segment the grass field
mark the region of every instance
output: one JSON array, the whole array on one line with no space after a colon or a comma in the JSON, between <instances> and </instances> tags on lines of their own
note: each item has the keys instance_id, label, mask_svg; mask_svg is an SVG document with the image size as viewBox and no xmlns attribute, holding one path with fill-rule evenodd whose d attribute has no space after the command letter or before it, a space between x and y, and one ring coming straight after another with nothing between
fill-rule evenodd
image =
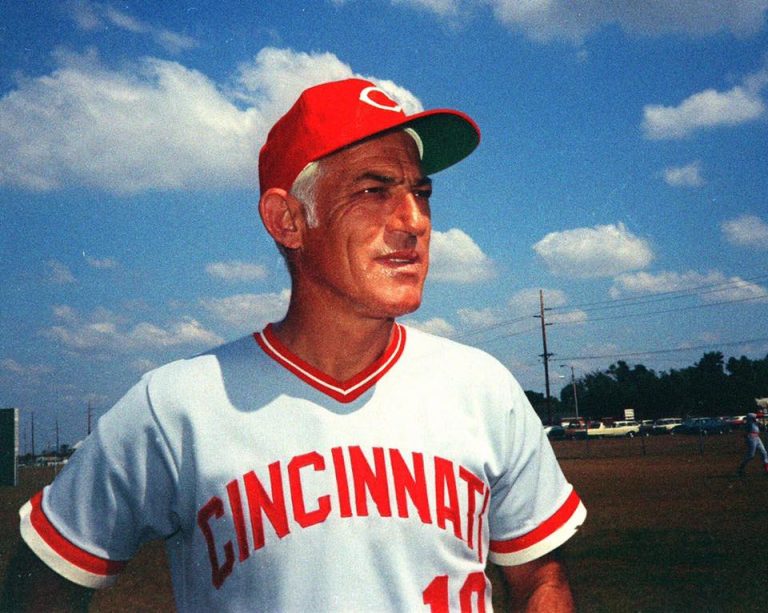
<instances>
[{"instance_id":1,"label":"grass field","mask_svg":"<svg viewBox=\"0 0 768 613\"><path fill-rule=\"evenodd\" d=\"M755 459L742 479L734 475L743 450L743 436L735 433L701 439L681 436L591 441L556 441L554 445L566 475L573 482L588 507L589 517L581 532L566 545L565 553L579 612L748 612L766 610L766 537L768 525L768 479ZM172 597L162 546L154 543L133 560L115 587L96 594L91 611L166 611L172 609ZM18 488L0 488L0 577L4 572L17 538L17 511L22 502L53 477L53 469L23 470ZM504 595L499 591L494 602L503 605Z\"/></svg>"}]
</instances>

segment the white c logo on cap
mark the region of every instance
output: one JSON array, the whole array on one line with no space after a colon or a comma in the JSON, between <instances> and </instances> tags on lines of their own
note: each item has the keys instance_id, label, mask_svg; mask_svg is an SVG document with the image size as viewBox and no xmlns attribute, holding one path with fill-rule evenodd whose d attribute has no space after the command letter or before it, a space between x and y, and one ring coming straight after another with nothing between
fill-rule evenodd
<instances>
[{"instance_id":1,"label":"white c logo on cap","mask_svg":"<svg viewBox=\"0 0 768 613\"><path fill-rule=\"evenodd\" d=\"M360 93L359 100L374 107L384 110L396 112L402 112L402 107L390 99L387 93L383 90L374 86L370 86L363 89ZM370 96L372 92L380 92L384 97L388 101L392 104L390 105L383 104L372 99Z\"/></svg>"}]
</instances>

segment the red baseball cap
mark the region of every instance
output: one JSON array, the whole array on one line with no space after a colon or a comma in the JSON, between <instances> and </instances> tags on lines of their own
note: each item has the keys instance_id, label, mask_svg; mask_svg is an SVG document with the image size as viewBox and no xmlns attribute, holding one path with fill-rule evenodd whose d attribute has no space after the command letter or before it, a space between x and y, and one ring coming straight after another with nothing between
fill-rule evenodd
<instances>
[{"instance_id":1,"label":"red baseball cap","mask_svg":"<svg viewBox=\"0 0 768 613\"><path fill-rule=\"evenodd\" d=\"M368 81L360 79L348 79L318 85L305 90L287 113L280 118L271 129L259 156L259 177L261 193L274 186L289 191L295 179L307 164L367 138L398 128L411 128L418 136L423 172L428 175L444 169L458 162L470 154L480 142L480 131L474 121L463 112L446 109L431 110L412 115L406 115L400 104L393 100L385 91Z\"/></svg>"}]
</instances>

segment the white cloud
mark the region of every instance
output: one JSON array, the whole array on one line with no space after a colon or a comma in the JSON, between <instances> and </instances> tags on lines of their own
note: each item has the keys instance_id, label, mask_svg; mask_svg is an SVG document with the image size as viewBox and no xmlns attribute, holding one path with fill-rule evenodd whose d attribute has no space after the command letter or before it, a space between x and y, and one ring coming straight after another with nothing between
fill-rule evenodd
<instances>
[{"instance_id":1,"label":"white cloud","mask_svg":"<svg viewBox=\"0 0 768 613\"><path fill-rule=\"evenodd\" d=\"M197 46L197 42L189 36L154 26L135 18L113 6L81 0L70 4L72 11L72 18L78 27L86 31L101 30L111 27L117 28L134 34L147 35L163 48L172 53L179 53Z\"/></svg>"},{"instance_id":2,"label":"white cloud","mask_svg":"<svg viewBox=\"0 0 768 613\"><path fill-rule=\"evenodd\" d=\"M471 4L490 6L499 22L514 30L521 31L534 40L545 42L556 40L564 40L578 44L591 34L607 25L616 24L628 33L654 36L669 33L683 33L694 36L701 36L723 31L732 33L738 36L754 35L763 28L767 1L734 2L730 0L679 0L672 2L665 0L614 0L610 2L603 0L583 0L576 2L569 0L478 0L461 4L467 10ZM449 5L454 3L423 0L420 5L426 7L435 3L435 12L439 14L443 4Z\"/></svg>"},{"instance_id":3,"label":"white cloud","mask_svg":"<svg viewBox=\"0 0 768 613\"><path fill-rule=\"evenodd\" d=\"M97 258L90 256L85 256L87 262L90 267L97 269L112 269L117 268L118 264L114 258L107 257L103 258Z\"/></svg>"},{"instance_id":4,"label":"white cloud","mask_svg":"<svg viewBox=\"0 0 768 613\"><path fill-rule=\"evenodd\" d=\"M511 313L521 316L528 314L532 316L539 314L541 307L540 291L542 290L545 309L557 308L558 312L546 313L545 320L550 323L584 323L588 318L585 312L579 310L569 311L559 310L569 302L566 293L561 290L528 288L518 291L509 299L508 304Z\"/></svg>"},{"instance_id":5,"label":"white cloud","mask_svg":"<svg viewBox=\"0 0 768 613\"><path fill-rule=\"evenodd\" d=\"M169 189L202 187L207 185L244 184L255 169L254 112L241 111L225 98L207 78L174 62L146 59L130 73L110 71L102 67L95 58L70 57L51 75L22 83L20 87L0 100L0 184L14 185L33 190L49 190L72 185L84 185L119 193L130 193L152 188Z\"/></svg>"},{"instance_id":6,"label":"white cloud","mask_svg":"<svg viewBox=\"0 0 768 613\"><path fill-rule=\"evenodd\" d=\"M164 328L150 322L141 322L131 326L125 324L117 317L105 310L97 310L88 319L84 319L69 307L54 307L54 315L62 320L60 325L51 326L41 332L44 336L60 343L69 349L77 351L104 350L123 352L144 349L162 349L170 347L187 345L207 347L220 344L224 341L216 334L207 330L195 319L187 317L171 323Z\"/></svg>"},{"instance_id":7,"label":"white cloud","mask_svg":"<svg viewBox=\"0 0 768 613\"><path fill-rule=\"evenodd\" d=\"M87 31L95 30L103 27L103 23L101 19L98 15L95 7L91 3L83 1L75 1L70 4L72 12L72 18L80 29Z\"/></svg>"},{"instance_id":8,"label":"white cloud","mask_svg":"<svg viewBox=\"0 0 768 613\"><path fill-rule=\"evenodd\" d=\"M533 246L534 251L542 258L551 272L556 275L581 278L610 277L631 270L645 268L653 259L653 252L647 241L636 236L627 230L623 224L607 225L590 228L582 228L550 233Z\"/></svg>"},{"instance_id":9,"label":"white cloud","mask_svg":"<svg viewBox=\"0 0 768 613\"><path fill-rule=\"evenodd\" d=\"M235 260L226 262L216 262L208 264L205 269L210 276L227 282L248 282L262 280L266 278L268 273L264 266L257 264Z\"/></svg>"},{"instance_id":10,"label":"white cloud","mask_svg":"<svg viewBox=\"0 0 768 613\"><path fill-rule=\"evenodd\" d=\"M508 301L508 305L511 312L515 314L530 314L532 315L540 313L540 303L541 301L540 292L542 292L544 298L545 306L549 308L564 306L567 302L567 298L565 292L555 289L548 289L529 288L518 291L512 295Z\"/></svg>"},{"instance_id":11,"label":"white cloud","mask_svg":"<svg viewBox=\"0 0 768 613\"><path fill-rule=\"evenodd\" d=\"M704 180L701 174L701 165L700 161L695 161L687 165L679 167L668 167L663 172L663 176L666 183L673 187L699 187L704 184Z\"/></svg>"},{"instance_id":12,"label":"white cloud","mask_svg":"<svg viewBox=\"0 0 768 613\"><path fill-rule=\"evenodd\" d=\"M558 312L546 314L546 321L564 323L579 323L587 320L587 315L582 311L560 311L568 302L567 295L562 290L552 289L527 288L519 291L512 295L507 302L507 308L497 308L489 307L481 309L474 309L464 308L457 311L460 322L466 327L475 328L494 327L499 324L512 323L518 323L521 318L534 322L533 317L540 313L540 291L543 291L545 309L557 308Z\"/></svg>"},{"instance_id":13,"label":"white cloud","mask_svg":"<svg viewBox=\"0 0 768 613\"><path fill-rule=\"evenodd\" d=\"M279 293L255 294L241 294L219 299L207 299L201 300L201 305L220 321L235 327L254 331L262 328L265 324L282 319L286 312L290 297L290 290L286 289Z\"/></svg>"},{"instance_id":14,"label":"white cloud","mask_svg":"<svg viewBox=\"0 0 768 613\"><path fill-rule=\"evenodd\" d=\"M154 369L159 365L155 361L145 358L138 358L131 363L131 366L135 372L142 374Z\"/></svg>"},{"instance_id":15,"label":"white cloud","mask_svg":"<svg viewBox=\"0 0 768 613\"><path fill-rule=\"evenodd\" d=\"M0 361L0 369L19 377L35 377L53 372L49 366L38 364L22 364L11 358L6 358L1 360Z\"/></svg>"},{"instance_id":16,"label":"white cloud","mask_svg":"<svg viewBox=\"0 0 768 613\"><path fill-rule=\"evenodd\" d=\"M686 292L699 297L702 301L710 303L727 301L748 300L768 301L768 289L747 281L737 276L727 277L717 270L704 274L693 271L682 273L665 271L657 273L641 272L621 275L616 278L610 292L611 297L616 298L635 295L649 295L673 292Z\"/></svg>"},{"instance_id":17,"label":"white cloud","mask_svg":"<svg viewBox=\"0 0 768 613\"><path fill-rule=\"evenodd\" d=\"M61 262L52 259L45 262L46 276L47 280L52 283L62 285L75 283L76 281L75 277L67 266Z\"/></svg>"},{"instance_id":18,"label":"white cloud","mask_svg":"<svg viewBox=\"0 0 768 613\"><path fill-rule=\"evenodd\" d=\"M67 322L74 322L78 320L79 316L75 309L67 305L56 305L52 307L53 314L56 319Z\"/></svg>"},{"instance_id":19,"label":"white cloud","mask_svg":"<svg viewBox=\"0 0 768 613\"><path fill-rule=\"evenodd\" d=\"M587 322L589 318L587 313L583 310L577 309L576 310L561 312L550 313L546 315L546 322L550 323L569 324L582 324Z\"/></svg>"},{"instance_id":20,"label":"white cloud","mask_svg":"<svg viewBox=\"0 0 768 613\"><path fill-rule=\"evenodd\" d=\"M433 318L423 322L410 319L404 321L405 324L412 327L431 334L446 337L451 337L455 335L455 328L443 318Z\"/></svg>"},{"instance_id":21,"label":"white cloud","mask_svg":"<svg viewBox=\"0 0 768 613\"><path fill-rule=\"evenodd\" d=\"M486 256L472 238L461 230L453 228L445 232L433 231L430 248L430 267L429 278L433 280L456 283L474 283L483 281L495 277L494 263Z\"/></svg>"},{"instance_id":22,"label":"white cloud","mask_svg":"<svg viewBox=\"0 0 768 613\"><path fill-rule=\"evenodd\" d=\"M461 3L462 4L461 0L392 0L393 4L409 5L418 8L425 9L442 17L449 17L458 15Z\"/></svg>"},{"instance_id":23,"label":"white cloud","mask_svg":"<svg viewBox=\"0 0 768 613\"><path fill-rule=\"evenodd\" d=\"M643 127L646 136L651 139L678 139L683 138L700 129L722 126L733 126L757 119L765 113L765 105L757 92L751 91L741 86L737 86L726 92L720 92L710 89L692 95L675 108L661 105L645 105L643 112L644 116Z\"/></svg>"},{"instance_id":24,"label":"white cloud","mask_svg":"<svg viewBox=\"0 0 768 613\"><path fill-rule=\"evenodd\" d=\"M739 246L752 247L765 250L768 249L768 224L759 217L752 215L744 215L733 219L725 221L721 224L721 228L727 241L732 244Z\"/></svg>"},{"instance_id":25,"label":"white cloud","mask_svg":"<svg viewBox=\"0 0 768 613\"><path fill-rule=\"evenodd\" d=\"M0 185L43 191L72 186L85 186L125 195L150 189L170 190L221 187L256 187L257 154L270 126L286 110L304 88L328 80L353 76L352 69L330 53L309 54L265 47L250 63L242 65L226 89L201 73L175 62L150 57L116 70L105 66L94 52L84 55L59 53L58 66L50 75L20 80L17 88L0 98ZM381 86L397 92L403 105L411 111L421 110L421 104L412 94L390 82L382 81Z\"/></svg>"},{"instance_id":26,"label":"white cloud","mask_svg":"<svg viewBox=\"0 0 768 613\"><path fill-rule=\"evenodd\" d=\"M471 327L477 327L477 328L495 325L504 321L504 315L500 309L496 309L491 307L480 309L463 308L458 310L457 314L461 323L466 326Z\"/></svg>"}]
</instances>

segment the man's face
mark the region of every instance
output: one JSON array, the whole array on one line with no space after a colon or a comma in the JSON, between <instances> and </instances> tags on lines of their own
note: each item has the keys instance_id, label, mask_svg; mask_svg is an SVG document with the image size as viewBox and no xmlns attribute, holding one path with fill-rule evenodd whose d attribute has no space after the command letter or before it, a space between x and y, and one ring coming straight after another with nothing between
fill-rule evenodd
<instances>
[{"instance_id":1,"label":"man's face","mask_svg":"<svg viewBox=\"0 0 768 613\"><path fill-rule=\"evenodd\" d=\"M374 318L390 318L414 311L419 307L428 266L431 225L429 203L432 182L421 173L418 151L412 137L398 131L357 145L322 159L322 174L315 185L317 226L307 230L298 255L298 284L311 291L303 293L309 300L317 300L347 312Z\"/></svg>"}]
</instances>

